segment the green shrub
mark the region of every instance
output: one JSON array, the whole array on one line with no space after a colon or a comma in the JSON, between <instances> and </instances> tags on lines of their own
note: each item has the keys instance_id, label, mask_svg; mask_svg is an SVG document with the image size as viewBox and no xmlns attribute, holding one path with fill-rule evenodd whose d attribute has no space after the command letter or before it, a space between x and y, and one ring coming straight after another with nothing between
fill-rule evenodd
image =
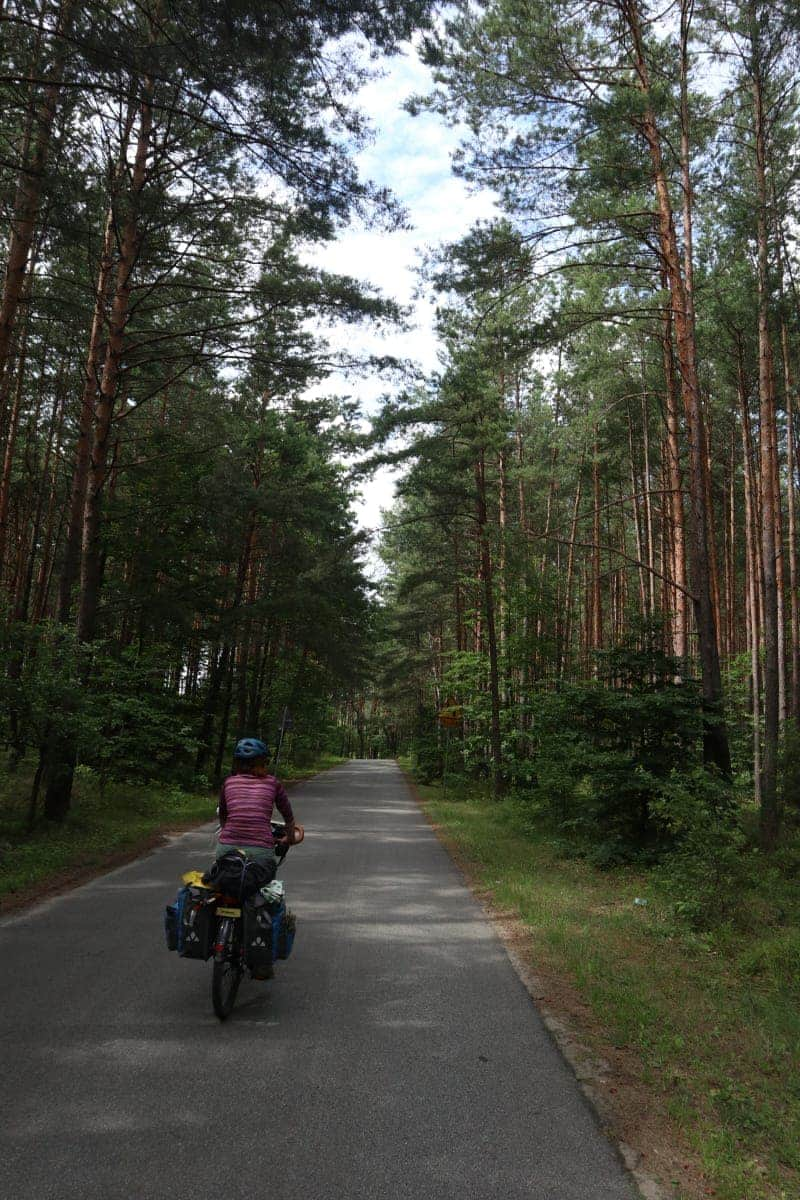
<instances>
[{"instance_id":1,"label":"green shrub","mask_svg":"<svg viewBox=\"0 0 800 1200\"><path fill-rule=\"evenodd\" d=\"M427 784L442 776L443 766L441 736L435 713L432 709L421 706L417 711L412 750L413 769L421 782Z\"/></svg>"},{"instance_id":2,"label":"green shrub","mask_svg":"<svg viewBox=\"0 0 800 1200\"><path fill-rule=\"evenodd\" d=\"M560 828L585 842L589 859L601 866L653 858L675 842L676 824L664 820L663 808L669 797L668 782L675 772L693 771L700 758L701 718L700 695L695 681L679 678L680 663L663 652L659 630L648 627L635 641L600 656L599 679L586 683L565 685L558 693L542 693L536 706L533 732L537 793Z\"/></svg>"},{"instance_id":3,"label":"green shrub","mask_svg":"<svg viewBox=\"0 0 800 1200\"><path fill-rule=\"evenodd\" d=\"M740 828L719 822L710 822L687 833L679 847L663 860L658 870L658 879L670 907L678 918L696 929L710 929L739 920L745 909L752 879L753 866L745 837Z\"/></svg>"},{"instance_id":4,"label":"green shrub","mask_svg":"<svg viewBox=\"0 0 800 1200\"><path fill-rule=\"evenodd\" d=\"M668 779L662 782L652 805L653 816L673 842L670 853L664 857L658 872L658 880L669 905L677 917L695 929L708 930L727 924L740 925L757 915L755 898L759 876L768 869L759 850L750 844L743 826L732 787L702 766L687 772L672 771Z\"/></svg>"}]
</instances>

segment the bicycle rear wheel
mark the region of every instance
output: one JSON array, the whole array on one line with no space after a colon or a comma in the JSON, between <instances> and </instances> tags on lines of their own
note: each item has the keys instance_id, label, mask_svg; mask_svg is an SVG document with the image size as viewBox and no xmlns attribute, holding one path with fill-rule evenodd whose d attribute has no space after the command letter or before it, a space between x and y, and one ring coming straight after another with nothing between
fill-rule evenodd
<instances>
[{"instance_id":1,"label":"bicycle rear wheel","mask_svg":"<svg viewBox=\"0 0 800 1200\"><path fill-rule=\"evenodd\" d=\"M215 1013L221 1021L226 1019L233 1009L242 975L242 971L231 961L215 961L213 965L212 986L212 1002Z\"/></svg>"},{"instance_id":2,"label":"bicycle rear wheel","mask_svg":"<svg viewBox=\"0 0 800 1200\"><path fill-rule=\"evenodd\" d=\"M212 1002L215 1013L220 1020L225 1020L233 1009L243 971L240 955L239 940L235 921L227 916L220 921L212 978Z\"/></svg>"}]
</instances>

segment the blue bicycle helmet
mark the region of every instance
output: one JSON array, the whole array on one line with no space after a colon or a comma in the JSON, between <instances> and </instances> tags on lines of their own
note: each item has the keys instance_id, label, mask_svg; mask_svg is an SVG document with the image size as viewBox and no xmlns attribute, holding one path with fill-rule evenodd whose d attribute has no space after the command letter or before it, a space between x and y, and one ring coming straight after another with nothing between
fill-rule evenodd
<instances>
[{"instance_id":1,"label":"blue bicycle helmet","mask_svg":"<svg viewBox=\"0 0 800 1200\"><path fill-rule=\"evenodd\" d=\"M234 752L234 757L243 760L252 760L257 758L266 757L268 753L268 747L264 742L258 739L250 738L244 738L237 743Z\"/></svg>"}]
</instances>

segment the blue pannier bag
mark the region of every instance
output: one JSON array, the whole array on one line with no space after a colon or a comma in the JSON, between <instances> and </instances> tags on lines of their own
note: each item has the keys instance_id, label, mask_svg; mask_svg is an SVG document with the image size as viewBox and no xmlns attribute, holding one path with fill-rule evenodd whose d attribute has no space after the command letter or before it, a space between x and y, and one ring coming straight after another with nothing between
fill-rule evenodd
<instances>
[{"instance_id":1,"label":"blue pannier bag","mask_svg":"<svg viewBox=\"0 0 800 1200\"><path fill-rule=\"evenodd\" d=\"M282 906L280 911L273 920L273 930L275 957L281 959L287 959L292 950L295 935L296 921L294 913Z\"/></svg>"},{"instance_id":2,"label":"blue pannier bag","mask_svg":"<svg viewBox=\"0 0 800 1200\"><path fill-rule=\"evenodd\" d=\"M183 916L184 910L189 893L189 888L185 886L177 893L175 902L166 906L164 916L164 924L167 950L180 952L182 948Z\"/></svg>"},{"instance_id":3,"label":"blue pannier bag","mask_svg":"<svg viewBox=\"0 0 800 1200\"><path fill-rule=\"evenodd\" d=\"M273 960L280 958L280 949L281 933L286 911L285 904L281 902L280 907L272 915L272 948Z\"/></svg>"}]
</instances>

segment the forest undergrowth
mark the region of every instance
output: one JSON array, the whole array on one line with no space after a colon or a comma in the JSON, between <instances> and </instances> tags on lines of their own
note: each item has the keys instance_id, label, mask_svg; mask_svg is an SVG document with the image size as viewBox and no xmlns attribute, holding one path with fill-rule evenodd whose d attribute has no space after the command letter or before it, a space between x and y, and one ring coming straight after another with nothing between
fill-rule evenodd
<instances>
[{"instance_id":1,"label":"forest undergrowth","mask_svg":"<svg viewBox=\"0 0 800 1200\"><path fill-rule=\"evenodd\" d=\"M723 1200L775 1200L797 1195L800 1184L800 1091L797 1087L797 1048L800 1043L800 834L788 833L779 856L766 865L757 849L739 848L739 869L714 872L713 853L707 854L704 892L698 867L679 855L657 867L619 865L602 868L592 863L589 842L564 836L529 792L492 802L486 785L451 775L445 795L440 782L418 785L425 807L493 908L525 922L530 963L546 980L565 979L588 1009L576 1005L566 1017L576 1036L613 1065L607 1084L612 1105L625 1114L627 1095L646 1093L648 1113L628 1113L623 1132L635 1147L637 1130L648 1142L638 1147L646 1166L672 1169L664 1181L682 1197L715 1196ZM653 1144L653 1113L670 1148L659 1157ZM545 1001L559 1016L558 988L544 984ZM694 886L697 905L687 903Z\"/></svg>"}]
</instances>

